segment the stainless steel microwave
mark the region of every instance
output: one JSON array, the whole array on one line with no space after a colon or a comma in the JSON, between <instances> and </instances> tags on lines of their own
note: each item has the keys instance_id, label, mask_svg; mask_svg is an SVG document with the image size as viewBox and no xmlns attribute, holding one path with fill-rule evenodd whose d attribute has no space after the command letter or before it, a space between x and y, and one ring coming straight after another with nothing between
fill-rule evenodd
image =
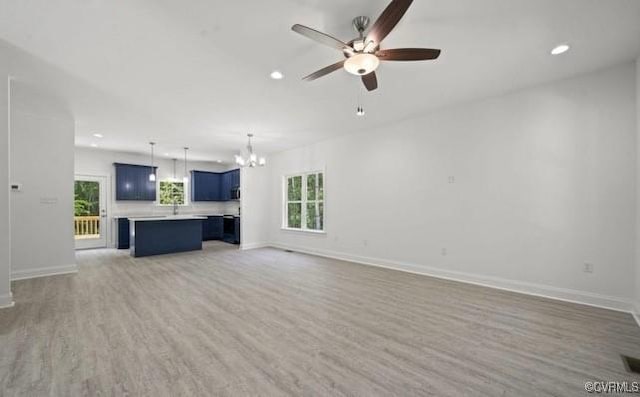
<instances>
[{"instance_id":1,"label":"stainless steel microwave","mask_svg":"<svg viewBox=\"0 0 640 397\"><path fill-rule=\"evenodd\" d=\"M236 188L232 188L231 191L231 199L234 200L239 200L240 198L240 188L238 187Z\"/></svg>"}]
</instances>

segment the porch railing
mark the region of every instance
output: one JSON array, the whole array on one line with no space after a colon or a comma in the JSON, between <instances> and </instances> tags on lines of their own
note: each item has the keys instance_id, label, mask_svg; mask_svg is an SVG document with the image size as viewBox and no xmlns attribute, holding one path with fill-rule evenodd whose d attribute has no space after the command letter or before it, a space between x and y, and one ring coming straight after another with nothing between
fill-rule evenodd
<instances>
[{"instance_id":1,"label":"porch railing","mask_svg":"<svg viewBox=\"0 0 640 397\"><path fill-rule=\"evenodd\" d=\"M100 216L75 216L74 219L74 229L76 238L91 238L96 237L100 235Z\"/></svg>"}]
</instances>

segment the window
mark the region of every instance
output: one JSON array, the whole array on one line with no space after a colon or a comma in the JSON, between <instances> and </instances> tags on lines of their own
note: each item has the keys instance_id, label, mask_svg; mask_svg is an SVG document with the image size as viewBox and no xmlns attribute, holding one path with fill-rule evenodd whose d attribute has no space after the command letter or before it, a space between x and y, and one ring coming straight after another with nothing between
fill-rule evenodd
<instances>
[{"instance_id":1,"label":"window","mask_svg":"<svg viewBox=\"0 0 640 397\"><path fill-rule=\"evenodd\" d=\"M185 183L181 181L180 182L168 180L166 181L160 181L159 186L160 187L159 192L159 205L185 205Z\"/></svg>"},{"instance_id":2,"label":"window","mask_svg":"<svg viewBox=\"0 0 640 397\"><path fill-rule=\"evenodd\" d=\"M313 172L309 173L289 176L285 178L285 212L284 227L290 229L294 229L316 231L324 231L324 177L322 172Z\"/></svg>"}]
</instances>

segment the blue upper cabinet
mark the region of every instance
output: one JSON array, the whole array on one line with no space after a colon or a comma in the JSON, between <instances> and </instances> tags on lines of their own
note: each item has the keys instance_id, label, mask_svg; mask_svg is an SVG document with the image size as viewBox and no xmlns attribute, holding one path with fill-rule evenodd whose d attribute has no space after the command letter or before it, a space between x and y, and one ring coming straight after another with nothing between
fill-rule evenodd
<instances>
[{"instance_id":1,"label":"blue upper cabinet","mask_svg":"<svg viewBox=\"0 0 640 397\"><path fill-rule=\"evenodd\" d=\"M204 173L197 171L191 171L191 201L207 201L207 193L205 190L206 180Z\"/></svg>"},{"instance_id":2,"label":"blue upper cabinet","mask_svg":"<svg viewBox=\"0 0 640 397\"><path fill-rule=\"evenodd\" d=\"M191 201L222 201L221 194L221 175L218 173L199 171L192 171L191 186Z\"/></svg>"},{"instance_id":3,"label":"blue upper cabinet","mask_svg":"<svg viewBox=\"0 0 640 397\"><path fill-rule=\"evenodd\" d=\"M236 169L228 172L231 174L231 188L234 189L239 189L240 187L240 169Z\"/></svg>"},{"instance_id":4,"label":"blue upper cabinet","mask_svg":"<svg viewBox=\"0 0 640 397\"><path fill-rule=\"evenodd\" d=\"M221 195L222 201L227 201L231 200L231 185L232 181L231 174L230 172L226 172L222 174L221 187Z\"/></svg>"},{"instance_id":5,"label":"blue upper cabinet","mask_svg":"<svg viewBox=\"0 0 640 397\"><path fill-rule=\"evenodd\" d=\"M233 170L222 173L199 171L191 171L191 201L230 201L232 198L231 190L235 188L239 188L240 182L240 174L239 170Z\"/></svg>"},{"instance_id":6,"label":"blue upper cabinet","mask_svg":"<svg viewBox=\"0 0 640 397\"><path fill-rule=\"evenodd\" d=\"M116 200L121 201L127 200L140 201L156 201L156 182L149 182L149 175L152 169L150 166L146 166L127 164L115 163L116 177ZM153 168L157 170L158 167Z\"/></svg>"}]
</instances>

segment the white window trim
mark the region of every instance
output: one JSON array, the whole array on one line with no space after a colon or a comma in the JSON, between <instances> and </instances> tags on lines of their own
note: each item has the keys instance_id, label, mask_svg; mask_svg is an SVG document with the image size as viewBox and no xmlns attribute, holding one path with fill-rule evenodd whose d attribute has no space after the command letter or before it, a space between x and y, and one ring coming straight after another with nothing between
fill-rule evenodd
<instances>
[{"instance_id":1,"label":"white window trim","mask_svg":"<svg viewBox=\"0 0 640 397\"><path fill-rule=\"evenodd\" d=\"M160 182L179 182L184 184L184 192L183 190L184 198L184 204L178 204L179 207L185 207L190 205L189 200L189 181L179 180L175 180L172 178L167 178L157 181L156 190L157 194L155 204L156 202L156 206L163 207L173 207L175 204L160 204Z\"/></svg>"},{"instance_id":2,"label":"white window trim","mask_svg":"<svg viewBox=\"0 0 640 397\"><path fill-rule=\"evenodd\" d=\"M318 170L294 173L284 175L282 181L282 213L281 230L286 231L307 233L321 235L326 234L327 218L327 209L326 200L327 194L326 173L324 169L320 169ZM308 175L317 174L322 172L323 178L323 198L321 201L323 204L323 230L312 229L308 229L306 225L306 207L307 199L306 179ZM288 179L297 176L302 176L301 216L301 228L291 228L287 226L288 216L287 218L288 212L287 204L289 203L287 195ZM312 200L316 202L319 200Z\"/></svg>"}]
</instances>

